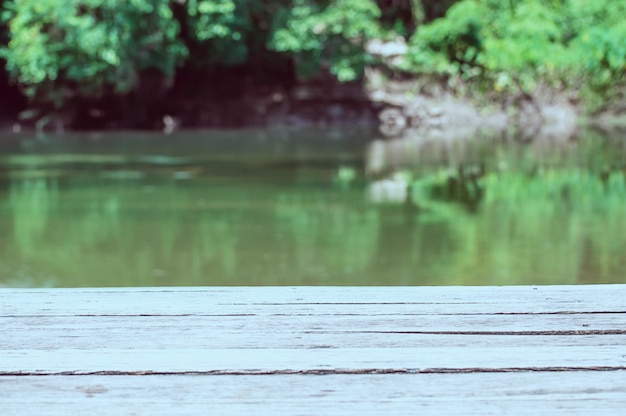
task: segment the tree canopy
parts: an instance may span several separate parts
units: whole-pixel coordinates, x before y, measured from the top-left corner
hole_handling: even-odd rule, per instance
[[[407,54],[393,66],[393,70],[417,74],[426,73],[477,81],[494,92],[517,88],[530,91],[541,81],[559,88],[578,86],[591,94],[607,94],[614,84],[623,84],[626,65],[626,2],[606,0],[510,0],[446,0],[272,0],[0,0],[0,57],[11,79],[35,102],[47,102],[59,108],[72,97],[100,97],[104,94],[122,94],[134,90],[143,71],[150,70],[171,78],[180,67],[207,68],[238,65],[270,66],[278,60],[291,60],[298,76],[307,77],[326,69],[341,81],[359,79],[367,65],[376,64],[376,58],[368,53],[364,45],[371,39],[392,40],[403,38],[409,46]]]

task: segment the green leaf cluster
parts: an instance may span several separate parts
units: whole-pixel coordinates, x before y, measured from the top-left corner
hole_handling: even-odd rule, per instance
[[[626,45],[624,41],[626,33],[626,3],[607,0],[588,1],[584,0],[554,0],[550,1],[530,0],[509,1],[487,0],[462,0],[453,5],[444,17],[420,28],[411,39],[411,52],[403,68],[415,72],[425,72],[449,75],[460,75],[466,79],[478,78],[488,80],[495,91],[520,90],[529,92],[542,80],[560,85],[585,83],[597,89],[607,88],[617,82],[623,82],[626,65]]]
[[[283,0],[271,2],[259,0],[187,0],[184,4],[184,17],[180,16],[179,21],[184,30],[183,41],[190,51],[190,59],[192,64],[198,66],[227,65],[238,65],[257,60],[271,60],[271,56],[263,56],[269,53],[267,46],[268,39],[273,30],[273,23],[275,16],[290,5],[290,0]]]
[[[318,70],[321,66],[325,66],[342,81],[354,80],[361,75],[368,58],[364,50],[366,40],[380,36],[381,30],[378,20],[381,14],[377,5],[373,1],[353,0],[318,1],[302,0],[295,0],[292,9],[282,11],[280,18],[279,27],[274,34],[270,46],[278,51],[294,53],[301,74],[310,75]]]
[[[177,38],[179,27],[172,18],[172,12],[167,2],[160,0],[69,0],[61,2],[54,0],[14,0],[5,5],[4,19],[8,21],[10,40],[7,48],[2,49],[2,55],[6,60],[7,69],[24,88],[27,94],[43,101],[52,101],[59,107],[73,94],[88,96],[100,95],[104,87],[111,87],[118,92],[125,92],[134,88],[139,71],[154,68],[166,74],[173,74],[175,68],[186,55],[186,51]]]
[[[270,61],[277,53],[292,57],[296,62],[301,76],[310,76],[327,66],[340,80],[356,79],[362,72],[367,58],[362,45],[367,39],[378,35],[380,10],[372,0],[178,0],[5,0],[0,6],[2,24],[6,27],[8,40],[0,49],[1,56],[6,62],[6,69],[30,97],[41,102],[54,102],[56,107],[62,106],[71,96],[98,97],[105,91],[124,93],[134,89],[143,70],[155,69],[170,78],[179,66],[190,65],[208,68],[218,65],[237,65]]]

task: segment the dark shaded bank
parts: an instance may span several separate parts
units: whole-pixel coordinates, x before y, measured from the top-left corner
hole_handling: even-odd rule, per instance
[[[18,87],[10,82],[9,76],[5,69],[4,63],[0,58],[0,128],[2,128],[4,123],[10,122],[16,120],[20,112],[26,109],[27,101],[26,97],[21,93]]]
[[[10,80],[4,69],[0,69],[0,131],[18,131],[32,129],[45,131],[138,129],[171,132],[179,129],[260,127],[267,126],[316,126],[359,125],[378,126],[387,137],[420,136],[428,137],[443,129],[468,137],[480,130],[509,134],[524,140],[545,137],[570,137],[581,123],[607,131],[626,132],[626,103],[609,103],[603,113],[589,116],[568,91],[554,91],[539,88],[537,93],[492,97],[488,94],[462,95],[446,86],[445,82],[429,76],[384,76],[380,70],[371,67],[362,81],[340,83],[333,75],[326,73],[305,81],[298,79],[291,64],[285,63],[272,68],[247,65],[236,67],[216,67],[210,70],[186,68],[180,70],[174,79],[168,79],[157,71],[146,71],[142,73],[136,89],[131,94],[119,95],[111,92],[96,100],[77,97],[71,99],[60,109],[41,107],[31,111],[27,99]]]
[[[175,87],[165,100],[161,113],[156,116],[156,123],[169,115],[183,127],[228,127],[282,125],[304,125],[375,124],[377,119],[375,104],[371,102],[361,82],[340,83],[330,74],[321,75],[311,80],[303,81],[297,79],[291,67],[271,68],[239,67],[237,68],[218,68],[209,72],[189,69],[180,73]]]
[[[377,104],[371,101],[361,82],[341,83],[328,73],[306,81],[297,80],[290,67],[282,67],[269,69],[250,66],[236,67],[218,67],[211,70],[187,68],[179,71],[174,80],[169,80],[157,72],[146,71],[142,74],[136,90],[126,95],[106,94],[98,100],[90,100],[78,97],[70,100],[62,109],[42,108],[32,112],[28,107],[26,98],[17,88],[10,85],[5,73],[0,73],[0,128],[6,130],[28,128],[47,130],[101,130],[132,129],[172,131],[181,128],[223,128],[254,127],[278,125],[337,125],[346,124],[373,125],[377,123]]]

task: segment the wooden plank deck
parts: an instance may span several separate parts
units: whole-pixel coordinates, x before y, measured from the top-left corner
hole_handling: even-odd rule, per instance
[[[622,415],[626,406],[626,285],[489,287],[258,287],[93,289],[0,289],[0,415],[194,415],[198,414],[253,415],[512,414]]]

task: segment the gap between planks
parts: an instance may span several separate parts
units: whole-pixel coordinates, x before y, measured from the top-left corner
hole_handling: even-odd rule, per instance
[[[289,370],[265,370],[257,371],[253,370],[241,371],[223,370],[166,372],[162,371],[72,371],[50,372],[0,372],[0,377],[4,377],[77,376],[265,376],[306,375],[310,376],[333,375],[368,375],[401,374],[464,374],[487,373],[522,373],[531,372],[535,373],[546,372],[554,373],[565,372],[597,372],[626,371],[626,366],[594,366],[589,367],[522,367],[500,368],[432,368],[422,369],[418,368],[388,369],[375,368],[367,369]]]

